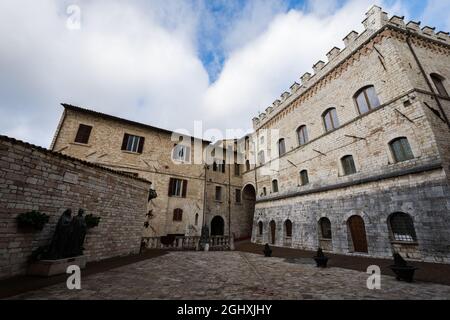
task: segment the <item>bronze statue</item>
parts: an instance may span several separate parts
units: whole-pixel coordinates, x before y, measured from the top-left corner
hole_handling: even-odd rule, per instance
[[[51,242],[48,254],[46,256],[47,259],[61,259],[67,257],[72,226],[71,221],[72,223],[72,213],[71,209],[66,209],[63,213],[59,219]]]
[[[72,227],[70,241],[70,247],[69,252],[72,257],[83,255],[85,236],[86,236],[87,226],[84,215],[84,209],[79,209],[78,215],[72,219]]]

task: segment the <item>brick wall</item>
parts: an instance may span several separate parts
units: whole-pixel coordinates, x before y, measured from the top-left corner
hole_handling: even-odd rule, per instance
[[[79,208],[84,208],[87,214],[93,214],[102,218],[98,227],[88,231],[85,246],[85,253],[90,261],[100,260],[116,256],[126,255],[139,252],[143,226],[145,219],[149,186],[148,182],[130,177],[37,147],[2,136],[0,138],[0,279],[25,273],[28,259],[33,251],[40,246],[48,244],[53,234],[54,227],[63,211],[68,208],[72,209],[72,214],[76,214]],[[37,210],[50,215],[50,221],[41,232],[24,233],[19,230],[16,221],[17,214]]]

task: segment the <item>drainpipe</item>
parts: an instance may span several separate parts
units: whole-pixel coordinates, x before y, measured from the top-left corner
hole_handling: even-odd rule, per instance
[[[445,112],[439,99],[439,97],[429,79],[414,49],[410,40],[411,36],[409,34],[406,40],[406,41],[411,52],[422,74],[429,88],[432,93],[442,114],[449,129],[450,129],[450,123],[448,118]]]
[[[231,168],[232,170],[231,165],[229,165],[228,180],[228,215],[229,235],[229,239],[231,239]]]
[[[203,210],[203,226],[206,226],[206,217],[207,199],[207,171],[208,167],[207,163],[205,163],[204,168],[205,172],[204,187],[204,193]]]

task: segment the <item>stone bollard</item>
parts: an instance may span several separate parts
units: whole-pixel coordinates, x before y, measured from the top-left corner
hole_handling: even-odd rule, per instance
[[[209,245],[210,244],[206,243],[204,249],[205,252],[208,252],[209,250]]]

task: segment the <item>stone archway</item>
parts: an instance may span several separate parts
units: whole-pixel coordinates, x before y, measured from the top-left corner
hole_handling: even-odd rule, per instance
[[[256,200],[256,192],[255,187],[251,184],[247,184],[243,189],[242,194],[242,198],[244,209],[244,215],[239,219],[238,231],[236,234],[238,239],[250,239],[252,235],[255,208]]]
[[[217,216],[213,218],[211,222],[211,236],[223,236],[224,234],[224,230],[225,224],[224,220],[221,216]]]

